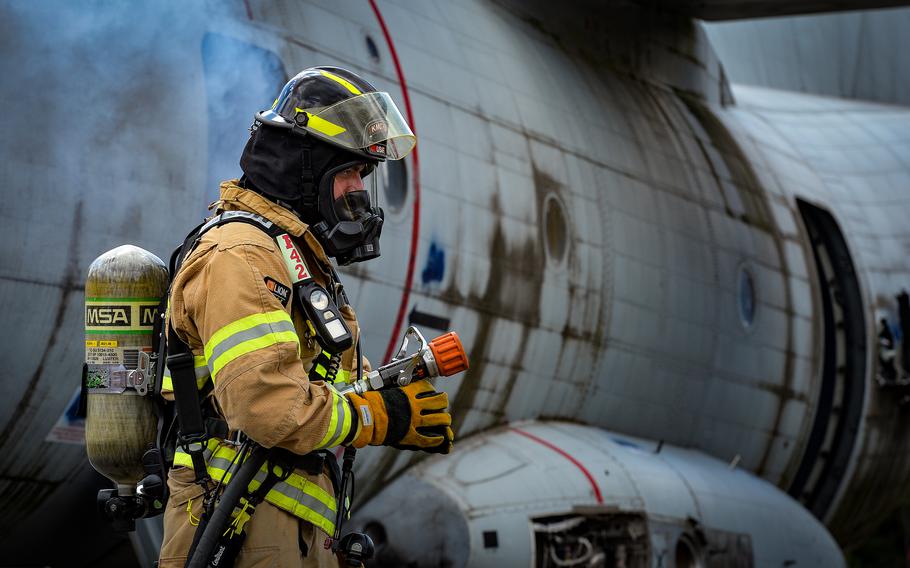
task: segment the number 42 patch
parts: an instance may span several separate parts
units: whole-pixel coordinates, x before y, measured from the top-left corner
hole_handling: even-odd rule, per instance
[[[282,234],[275,238],[280,249],[293,284],[303,281],[309,280],[312,278],[304,262],[291,237],[287,234]]]

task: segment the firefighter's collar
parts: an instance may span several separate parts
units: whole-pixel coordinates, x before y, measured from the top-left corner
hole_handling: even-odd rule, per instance
[[[327,266],[331,266],[322,246],[309,229],[308,225],[302,222],[292,211],[269,200],[259,194],[236,185],[239,181],[235,179],[222,182],[221,187],[219,209],[227,211],[232,210],[246,210],[262,216],[274,223],[294,237],[302,238],[315,254],[318,260]]]

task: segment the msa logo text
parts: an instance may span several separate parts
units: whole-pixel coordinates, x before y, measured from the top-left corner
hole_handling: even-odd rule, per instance
[[[107,305],[103,306],[86,306],[86,326],[110,326],[112,327],[131,326],[131,310],[129,305]]]
[[[141,305],[140,308],[140,326],[154,326],[158,306],[156,305]]]

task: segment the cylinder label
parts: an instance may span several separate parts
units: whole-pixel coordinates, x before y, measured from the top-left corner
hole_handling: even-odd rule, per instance
[[[87,334],[143,334],[152,332],[159,301],[154,298],[86,298],[85,313],[85,330]]]
[[[135,371],[124,367],[122,364],[89,364],[86,373],[86,387],[90,393],[123,393],[128,391],[134,394],[135,383],[138,377],[134,376]]]
[[[88,340],[86,343],[86,352],[85,361],[90,365],[121,365],[128,369],[135,369],[138,365],[139,351],[151,351],[151,347],[137,346],[117,347],[117,341],[94,341]],[[113,346],[108,346],[104,344],[113,344]],[[92,343],[101,345],[95,346]]]

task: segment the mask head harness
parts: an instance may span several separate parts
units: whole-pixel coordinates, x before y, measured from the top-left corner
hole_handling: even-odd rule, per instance
[[[337,67],[314,67],[301,72],[287,83],[271,108],[256,114],[251,135],[240,161],[244,174],[242,184],[292,208],[312,228],[328,254],[343,265],[377,257],[383,217],[376,190],[376,175],[369,175],[387,159],[403,159],[414,147],[416,140],[388,93],[376,91],[375,87],[352,72]],[[344,176],[349,181],[351,168],[357,169],[362,180],[372,182],[372,192],[367,192],[361,183],[347,184],[336,200],[336,176]]]

